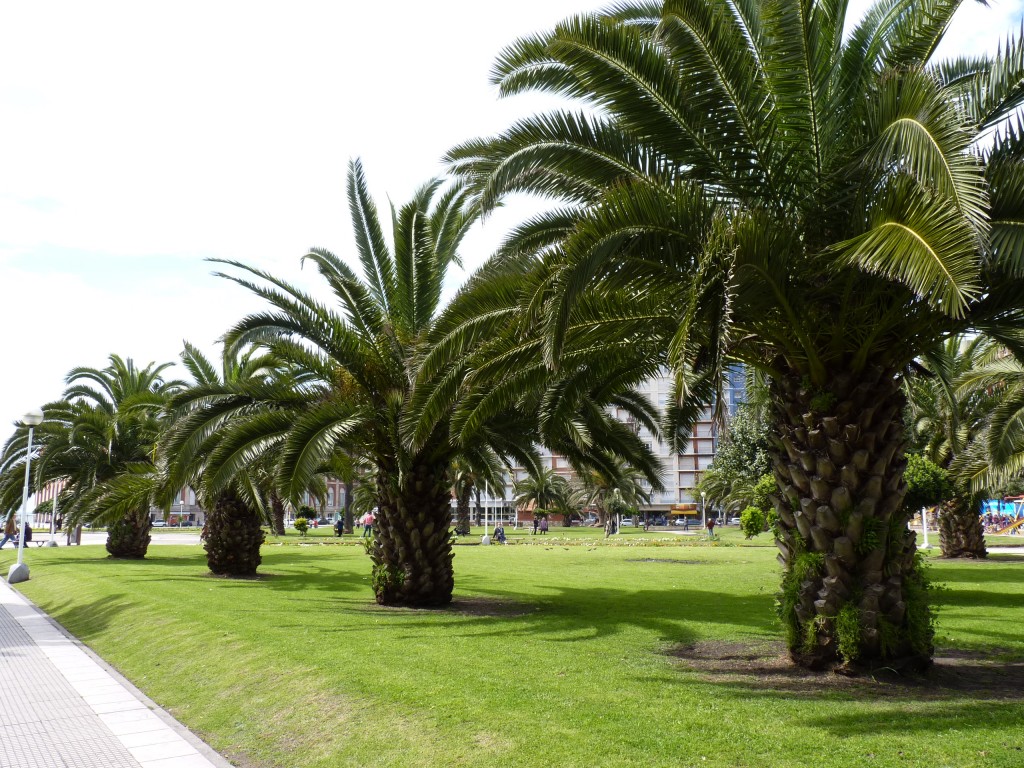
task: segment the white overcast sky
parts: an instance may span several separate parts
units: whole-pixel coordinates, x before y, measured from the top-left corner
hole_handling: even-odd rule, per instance
[[[316,284],[311,274],[298,272],[299,257],[313,245],[354,260],[344,190],[347,160],[361,156],[376,200],[403,202],[417,185],[444,170],[438,159],[449,147],[468,138],[492,133],[547,103],[534,100],[499,100],[487,77],[495,55],[516,37],[548,28],[565,16],[603,6],[596,0],[523,0],[503,4],[464,0],[399,0],[390,3],[292,2],[16,2],[0,3],[0,441],[20,414],[61,395],[65,372],[77,365],[102,367],[112,351],[144,363],[176,360],[185,338],[214,354],[216,337],[256,304],[242,289],[212,275],[206,257],[230,258],[260,265],[299,284]],[[989,8],[966,2],[943,49],[948,53],[986,51],[1021,25],[1021,1],[993,0]],[[464,254],[470,267],[478,266],[518,216],[514,209],[493,217],[467,240]],[[850,12],[859,16],[868,3],[854,0]]]

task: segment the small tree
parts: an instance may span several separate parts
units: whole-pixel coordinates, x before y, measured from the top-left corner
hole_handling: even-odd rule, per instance
[[[765,512],[756,506],[750,506],[743,510],[740,516],[740,528],[746,539],[750,539],[763,533],[767,528],[767,521]]]
[[[955,492],[954,484],[948,471],[923,456],[912,454],[907,456],[907,466],[903,477],[908,487],[904,500],[904,507],[911,515],[924,508],[940,504],[953,496]]]
[[[307,532],[309,526],[307,518],[303,517],[297,517],[294,523],[294,527],[299,531],[302,536],[305,536]]]

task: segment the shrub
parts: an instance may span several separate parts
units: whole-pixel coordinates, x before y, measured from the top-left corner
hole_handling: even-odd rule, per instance
[[[295,529],[299,531],[303,536],[306,535],[309,525],[307,518],[303,517],[299,517],[295,519],[294,525]]]
[[[767,529],[767,519],[765,513],[759,508],[755,506],[750,506],[742,511],[740,517],[740,528],[746,539],[750,539],[758,535]]]
[[[777,492],[777,486],[774,477],[771,473],[766,473],[759,478],[753,489],[751,502],[753,506],[766,513],[773,509],[773,504],[769,496]]]

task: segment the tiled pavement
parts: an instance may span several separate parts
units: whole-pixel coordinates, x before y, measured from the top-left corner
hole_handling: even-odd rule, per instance
[[[210,749],[60,629],[48,618],[0,579],[0,768],[230,768],[230,764]]]

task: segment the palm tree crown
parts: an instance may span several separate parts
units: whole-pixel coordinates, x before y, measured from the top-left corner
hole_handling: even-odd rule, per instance
[[[669,0],[663,3],[619,4],[606,13],[575,17],[506,49],[493,74],[504,95],[537,89],[568,97],[585,108],[525,118],[498,136],[466,143],[448,154],[455,170],[476,189],[485,208],[518,190],[541,194],[562,204],[518,228],[506,250],[540,252],[553,266],[543,311],[547,360],[555,366],[565,355],[583,307],[596,307],[606,344],[653,342],[676,375],[675,398],[665,417],[668,437],[678,445],[703,404],[720,398],[728,365],[740,361],[771,378],[774,472],[778,483],[779,545],[786,568],[781,609],[795,660],[815,666],[900,657],[926,659],[931,653],[930,620],[901,503],[904,492],[901,373],[916,356],[966,328],[984,331],[1019,353],[1024,304],[1024,144],[1014,114],[1024,100],[1024,47],[1011,37],[994,57],[931,60],[960,2],[880,0],[845,37],[847,4],[841,0]],[[839,638],[840,613],[861,623],[859,638]]]

